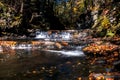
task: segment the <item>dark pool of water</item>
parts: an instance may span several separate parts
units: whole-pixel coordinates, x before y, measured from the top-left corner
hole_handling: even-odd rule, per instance
[[[89,65],[85,57],[86,56],[69,56],[55,52],[42,51],[38,50],[27,51],[25,50],[16,50],[16,54],[11,56],[12,55],[5,54],[1,54],[0,71],[0,80],[75,80],[79,77],[85,77],[89,75]]]
[[[93,65],[91,66],[89,62],[86,58],[87,58],[84,54],[80,49],[81,49],[80,47],[76,47],[76,50],[69,51],[61,50],[63,51],[53,50],[42,51],[40,50],[18,50],[5,52],[0,54],[0,80],[78,80],[82,77],[83,80],[88,80],[88,77],[91,71],[98,72],[104,72],[105,70],[102,65]],[[9,55],[10,53],[15,54],[13,55]]]

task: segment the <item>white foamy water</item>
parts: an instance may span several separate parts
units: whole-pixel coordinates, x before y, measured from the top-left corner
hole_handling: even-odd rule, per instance
[[[78,51],[78,48],[80,50],[85,46],[77,46],[75,47]]]
[[[0,48],[0,52],[3,52],[3,49],[1,45]]]
[[[22,44],[17,46],[12,46],[11,49],[32,49],[32,48],[31,44],[25,45],[26,44]]]
[[[46,51],[55,53],[59,53],[66,56],[85,56],[83,52],[78,50],[70,51],[60,50],[62,51],[52,50],[46,50]]]

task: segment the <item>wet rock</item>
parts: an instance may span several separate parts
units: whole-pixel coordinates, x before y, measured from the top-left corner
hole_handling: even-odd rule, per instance
[[[63,42],[65,41],[61,42],[61,45],[66,46],[70,45],[69,44],[68,42]]]
[[[73,37],[73,39],[75,39],[79,38],[79,34],[74,34]]]
[[[38,73],[34,70],[34,71],[31,72],[34,74]]]
[[[120,43],[120,37],[113,37],[110,41],[111,43],[119,45]]]
[[[60,48],[61,50],[62,46],[60,43],[56,42],[55,45],[59,50]]]
[[[45,40],[44,45],[54,45],[56,43],[51,41],[50,41],[46,41]]]

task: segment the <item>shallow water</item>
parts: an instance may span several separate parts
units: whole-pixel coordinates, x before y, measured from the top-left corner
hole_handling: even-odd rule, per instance
[[[79,77],[84,77],[88,76],[89,71],[89,67],[87,62],[82,52],[77,50],[78,51],[64,51],[50,50],[46,51],[36,50],[16,50],[16,55],[12,56],[8,56],[10,57],[0,63],[0,77],[1,79],[10,80],[43,80],[75,80]]]
[[[13,50],[7,50],[3,52],[1,50],[0,55],[0,80],[78,80],[81,78],[84,80],[88,80],[88,77],[91,72],[102,73],[106,72],[110,69],[104,66],[104,61],[97,61],[97,64],[91,65],[90,60],[89,62],[87,55],[86,57],[83,51],[82,53],[82,47],[83,49],[84,45],[72,45],[70,49],[66,48],[57,50],[58,49],[51,49],[53,50],[45,49],[41,49],[37,48],[33,49],[28,47],[22,48],[17,48]]]

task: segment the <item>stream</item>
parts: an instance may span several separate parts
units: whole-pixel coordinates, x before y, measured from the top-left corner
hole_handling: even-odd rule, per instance
[[[0,60],[1,60],[0,65],[0,80],[77,80],[80,78],[85,79],[83,80],[88,80],[88,77],[91,71],[98,72],[105,72],[106,69],[101,65],[96,64],[98,65],[91,66],[88,60],[87,59],[86,55],[82,51],[83,45],[79,46],[72,46],[72,49],[68,50],[64,49],[58,50],[45,50],[37,49],[33,50],[29,48],[27,49],[14,49],[16,50],[12,51],[13,55],[6,54],[9,52],[1,53],[0,56],[1,57]]]
[[[57,49],[53,47],[52,49],[44,49],[44,46],[42,50],[40,46],[38,47],[33,49],[30,44],[26,46],[25,44],[15,46],[10,50],[2,51],[2,47],[0,47],[0,80],[81,80],[82,77],[82,80],[89,80],[88,77],[92,72],[97,73],[100,75],[102,75],[98,73],[103,73],[109,71],[110,69],[105,67],[104,64],[105,64],[104,61],[98,61],[98,63],[94,65],[91,65],[90,60],[89,62],[88,58],[82,50],[82,48],[86,46],[86,44],[73,45],[73,42],[72,44],[69,48],[65,47],[61,48],[62,49]],[[46,38],[43,36],[38,36],[36,37],[37,39],[42,38]],[[70,40],[68,39],[72,37],[65,37],[65,40]],[[55,41],[57,40],[53,40],[51,41]],[[113,77],[111,76],[110,76],[108,77]],[[95,76],[97,76],[96,74]]]

